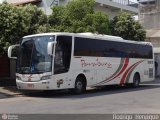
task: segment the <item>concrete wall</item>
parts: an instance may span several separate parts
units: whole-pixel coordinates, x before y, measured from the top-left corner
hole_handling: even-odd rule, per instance
[[[16,71],[16,59],[10,59],[10,79],[15,79],[16,77],[16,73],[15,75]]]
[[[16,84],[15,78],[16,68],[16,60],[10,59],[6,56],[8,55],[4,55],[0,57],[0,67],[1,65],[0,74],[0,86],[15,86]]]
[[[42,2],[37,6],[40,8],[48,15],[50,15],[52,12],[51,7],[57,5],[64,6],[65,5],[70,1],[72,0],[42,0]]]
[[[156,1],[152,3],[148,2],[144,4],[143,2],[139,4],[139,19],[140,23],[145,27],[143,28],[150,29],[159,29],[160,27],[160,21],[159,23],[160,19],[160,0],[153,0]]]
[[[134,14],[138,14],[138,8],[130,6],[128,1],[125,0],[95,0],[97,4],[98,3],[103,5],[107,5],[109,8],[109,6],[113,8],[120,9],[127,11]],[[124,2],[126,1],[126,3]]]
[[[152,43],[154,47],[160,47],[160,38],[147,38],[146,40],[147,42],[151,42]]]
[[[106,7],[104,6],[106,5],[101,6],[100,4],[96,4],[95,6],[95,10],[101,12],[102,12],[108,15],[110,19],[111,19],[119,14],[121,11],[120,9],[116,9],[112,8],[113,9]]]
[[[159,23],[160,19],[160,11],[158,12],[147,14],[140,14],[140,15],[139,19],[141,24],[142,24],[142,27],[143,25],[145,29],[159,29],[160,27],[160,21]]]

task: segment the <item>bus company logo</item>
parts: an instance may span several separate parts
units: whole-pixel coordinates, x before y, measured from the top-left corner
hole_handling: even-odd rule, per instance
[[[84,67],[89,67],[87,66],[92,67],[103,67],[112,68],[112,64],[108,62],[103,62],[99,61],[98,57],[95,62],[88,62],[84,60],[81,60],[81,66]]]
[[[2,120],[7,120],[8,119],[8,115],[6,114],[2,114]]]
[[[32,75],[29,75],[28,80],[30,82],[32,78]]]

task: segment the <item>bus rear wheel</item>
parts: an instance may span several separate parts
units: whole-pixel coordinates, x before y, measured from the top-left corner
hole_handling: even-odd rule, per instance
[[[81,77],[77,77],[76,79],[74,91],[75,94],[81,94],[85,92],[86,90],[86,85],[84,81]]]
[[[138,87],[140,83],[140,77],[138,73],[136,73],[133,78],[133,87]]]

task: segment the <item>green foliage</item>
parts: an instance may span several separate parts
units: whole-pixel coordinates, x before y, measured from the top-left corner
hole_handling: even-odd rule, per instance
[[[53,12],[49,17],[49,24],[50,24],[53,31],[72,32],[76,33],[83,32],[91,32],[95,33],[108,34],[109,32],[109,23],[108,16],[105,14],[98,12],[94,12],[94,8],[95,2],[94,0],[74,0],[70,2],[64,7],[60,6],[55,6],[52,8]]]
[[[88,14],[93,14],[94,12],[94,7],[95,1],[93,0],[74,0],[70,2],[69,2],[66,7],[66,12],[67,16],[68,16],[73,20],[81,20]]]
[[[96,32],[100,34],[109,34],[109,21],[108,16],[100,12],[97,12],[93,14],[89,14],[84,17],[83,22],[84,22],[86,27],[88,28],[86,29],[87,31]]]
[[[19,43],[22,37],[29,34],[33,34],[42,31],[42,25],[43,27],[43,31],[45,31],[44,28],[45,25],[46,27],[47,20],[47,16],[40,10],[35,6],[29,5],[22,7],[23,6],[19,7],[9,4],[5,3],[1,4],[0,5],[0,43],[0,54],[2,54],[6,53],[7,50],[9,45]]]
[[[20,13],[21,19],[22,19],[24,23],[23,23],[25,26],[26,31],[23,32],[27,32],[24,34],[33,34],[37,33],[38,28],[41,26],[45,26],[47,23],[47,16],[39,9],[35,6],[28,4],[30,5],[27,5],[23,7],[19,8],[20,10],[21,8]]]
[[[66,9],[62,6],[54,6],[52,9],[52,13],[49,17],[49,24],[52,25],[61,25],[62,21],[64,18],[63,19],[64,15],[64,10]]]
[[[117,36],[121,36],[123,38],[128,40],[143,41],[145,40],[146,33],[142,26],[136,21],[134,20],[130,14],[123,12],[118,16],[117,16],[112,20],[110,24],[111,34]]]
[[[6,53],[7,50],[9,45],[19,43],[22,37],[26,35],[38,33],[51,32],[72,32],[76,33],[83,32],[89,32],[103,34],[111,34],[116,36],[120,36],[126,39],[132,40],[143,41],[145,38],[146,33],[145,32],[141,25],[137,22],[133,20],[132,16],[126,13],[122,13],[118,16],[116,17],[110,22],[108,17],[106,14],[99,12],[95,12],[94,9],[95,1],[93,0],[73,0],[70,2],[65,6],[55,6],[52,8],[52,12],[53,11],[51,15],[47,17],[42,11],[35,6],[31,5],[21,6],[16,6],[9,4],[6,3],[0,4],[0,54]]]

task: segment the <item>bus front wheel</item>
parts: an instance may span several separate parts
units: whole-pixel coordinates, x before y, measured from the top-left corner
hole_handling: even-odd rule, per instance
[[[77,77],[76,80],[75,84],[74,93],[79,94],[80,94],[86,91],[86,85],[83,79],[81,78],[83,77]]]

